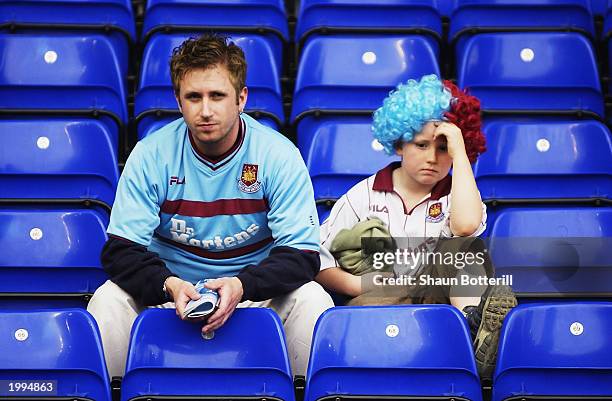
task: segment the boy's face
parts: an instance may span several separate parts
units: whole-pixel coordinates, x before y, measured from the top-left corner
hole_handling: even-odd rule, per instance
[[[195,69],[187,72],[180,82],[180,91],[177,100],[180,110],[198,148],[202,152],[207,155],[214,156],[220,155],[231,148],[237,137],[240,111],[244,108],[247,96],[247,91],[246,87],[237,95],[231,82],[229,72],[225,66],[217,65],[207,69]]]
[[[427,122],[419,134],[415,135],[412,141],[407,143],[403,143],[400,149],[395,152],[403,158],[401,164],[408,177],[412,178],[416,182],[422,185],[432,186],[444,178],[449,172],[452,165],[452,159],[448,153],[447,148],[446,138],[440,134],[434,141],[434,136],[435,126],[433,122]]]

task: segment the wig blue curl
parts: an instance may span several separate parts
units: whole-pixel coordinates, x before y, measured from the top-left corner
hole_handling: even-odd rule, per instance
[[[449,111],[452,97],[451,93],[436,75],[424,75],[419,81],[412,79],[408,80],[405,84],[401,84],[384,99],[382,106],[374,112],[372,130],[374,136],[389,155],[394,154],[397,141],[410,142],[416,133],[420,132],[427,122],[433,120],[443,120],[445,112]]]

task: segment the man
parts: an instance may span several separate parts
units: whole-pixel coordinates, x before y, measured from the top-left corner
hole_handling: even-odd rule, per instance
[[[88,307],[100,327],[107,365],[111,376],[122,376],[124,372],[130,331],[135,318],[147,306],[175,307],[181,320],[188,301],[200,298],[192,284],[203,278],[215,279],[205,285],[219,293],[219,308],[203,324],[202,333],[209,333],[223,326],[236,307],[269,306],[276,310],[284,324],[293,372],[297,375],[305,375],[314,325],[321,312],[333,306],[331,299],[320,286],[312,281],[319,269],[319,232],[311,182],[297,149],[279,133],[260,124],[242,112],[247,101],[246,64],[242,50],[224,37],[205,35],[195,39],[188,39],[174,51],[170,63],[173,87],[182,118],[167,125],[138,143],[130,155],[120,180],[108,230],[109,238],[102,252],[102,265],[111,278],[95,292]]]

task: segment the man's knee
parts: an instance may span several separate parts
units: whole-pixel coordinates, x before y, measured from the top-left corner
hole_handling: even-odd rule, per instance
[[[137,315],[139,310],[133,298],[112,281],[108,280],[97,289],[88,304],[87,311],[92,314],[99,324],[101,320],[112,320],[123,314],[132,315]]]
[[[334,303],[331,297],[318,283],[311,281],[301,286],[292,294],[295,300],[295,306],[302,308],[306,307],[316,313],[320,314],[326,310],[334,306]]]

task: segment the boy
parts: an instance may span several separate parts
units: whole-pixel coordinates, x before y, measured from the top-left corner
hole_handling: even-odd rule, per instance
[[[373,134],[389,154],[397,153],[403,160],[391,164],[355,186],[339,199],[321,228],[321,270],[315,279],[327,289],[351,297],[357,297],[365,293],[362,277],[347,272],[338,264],[334,241],[342,230],[351,230],[357,223],[378,218],[385,226],[391,238],[408,238],[412,249],[428,249],[440,239],[458,237],[476,237],[486,229],[486,208],[482,201],[470,166],[485,149],[485,140],[480,128],[480,105],[477,99],[460,90],[449,81],[442,81],[434,75],[426,75],[419,81],[411,80],[401,85],[384,100],[383,106],[374,113]],[[517,302],[510,289],[505,286],[489,286],[483,297],[475,296],[448,296],[449,303],[463,311],[471,327],[479,370],[483,376],[490,376],[494,366],[500,327],[506,314]],[[425,301],[422,296],[416,303]],[[448,175],[452,166],[454,174]]]

